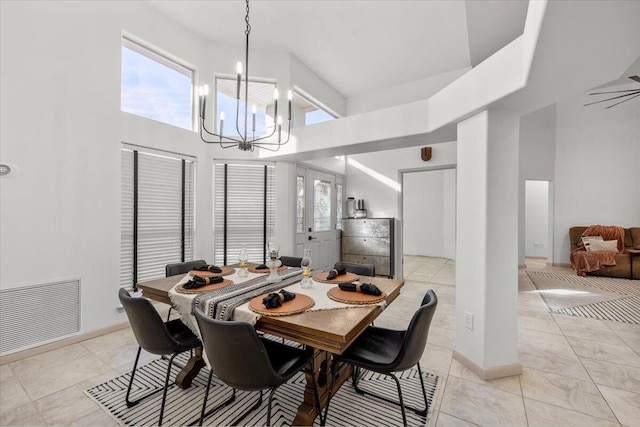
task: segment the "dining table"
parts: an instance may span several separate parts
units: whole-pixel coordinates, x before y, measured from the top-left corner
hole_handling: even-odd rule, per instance
[[[376,285],[384,294],[376,303],[367,304],[330,300],[327,296],[330,290],[337,287],[337,282],[329,283],[313,279],[311,288],[301,288],[302,277],[300,268],[288,268],[280,273],[283,279],[279,284],[266,284],[267,274],[249,273],[248,277],[240,277],[237,266],[233,272],[223,278],[233,282],[233,286],[228,287],[229,291],[242,296],[245,289],[254,288],[253,293],[247,291],[247,301],[243,301],[241,296],[236,297],[236,302],[227,313],[215,313],[226,308],[218,300],[224,291],[181,294],[182,285],[192,279],[193,272],[139,283],[137,287],[146,298],[172,305],[180,314],[182,321],[199,335],[192,307],[196,305],[206,313],[214,317],[252,322],[258,331],[314,348],[314,360],[305,370],[306,386],[292,425],[312,425],[317,415],[313,385],[313,374],[319,390],[321,408],[325,407],[329,394],[332,354],[342,354],[400,293],[404,280],[361,276],[357,278],[360,283],[370,283]],[[271,315],[254,312],[249,306],[250,300],[265,289],[283,288],[298,294],[303,294],[315,301],[314,305],[305,311],[289,315]],[[205,366],[201,350],[196,352],[175,379],[179,387],[188,388],[200,369]],[[338,368],[333,387],[333,395],[352,374],[352,368],[346,365]]]

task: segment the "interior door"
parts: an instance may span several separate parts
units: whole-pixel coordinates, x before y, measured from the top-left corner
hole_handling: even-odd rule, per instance
[[[311,255],[314,268],[332,267],[338,260],[336,254],[340,252],[337,249],[337,232],[335,224],[336,207],[335,188],[335,176],[314,170],[307,169],[305,180],[305,207],[306,247],[311,249]]]

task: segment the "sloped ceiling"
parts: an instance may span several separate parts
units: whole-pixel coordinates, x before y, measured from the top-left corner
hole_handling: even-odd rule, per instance
[[[288,1],[254,0],[250,3],[251,35],[251,47],[280,50],[291,53],[347,98],[357,95],[475,65],[517,37],[522,34],[528,1],[479,0],[409,1],[306,0]],[[228,1],[196,1],[154,0],[145,2],[207,40],[242,47],[244,43],[244,26],[245,2],[240,0]]]

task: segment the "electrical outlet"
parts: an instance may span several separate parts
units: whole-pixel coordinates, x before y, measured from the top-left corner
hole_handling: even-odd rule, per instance
[[[473,314],[469,312],[465,312],[465,327],[471,330],[473,330]]]

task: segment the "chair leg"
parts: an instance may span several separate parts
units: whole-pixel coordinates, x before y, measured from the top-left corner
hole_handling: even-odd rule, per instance
[[[425,388],[424,387],[424,381],[422,377],[422,373],[420,368],[418,364],[418,370],[419,374],[424,398],[425,402],[425,409],[418,409],[410,405],[403,405],[403,407],[411,410],[418,415],[422,416],[426,416],[428,411],[428,406]],[[358,384],[359,381],[357,379],[353,381],[355,391],[360,394],[364,395],[368,395],[375,398],[397,405],[401,405],[401,403],[362,389]],[[386,372],[382,373],[393,377],[399,385],[397,378],[392,373]]]
[[[423,396],[425,405],[424,409],[420,411],[414,411],[419,415],[426,417],[428,412],[429,406],[429,405],[424,384],[424,381],[421,369],[419,362],[417,364],[421,386]]]
[[[274,394],[277,388],[278,387],[275,387],[271,389],[269,396],[268,403],[267,422],[267,426],[269,427],[272,425],[270,424],[271,416],[272,402]]]
[[[163,392],[163,396],[161,406],[158,425],[161,426],[162,424],[163,417],[166,400],[168,385],[171,373],[172,363],[173,365],[173,360],[177,355],[177,353],[174,353],[171,357],[169,361],[167,370]]]
[[[232,388],[233,392],[231,397],[225,401],[205,413],[206,406],[209,392],[213,374],[213,371],[210,371],[206,389],[202,408],[200,417],[198,421],[198,425],[201,426],[205,418],[211,415],[216,412],[223,407],[235,401],[236,393],[236,389]],[[190,426],[195,425],[195,422],[191,422]]]
[[[230,424],[230,425],[234,426],[239,425],[242,420],[253,411],[259,408],[259,407],[262,403],[263,397],[263,392],[261,389],[259,397],[255,404],[239,417]]]
[[[170,320],[171,312],[173,308],[172,305],[169,309],[167,317],[167,321],[166,319],[167,322]]]
[[[139,347],[134,364],[125,398],[126,406],[130,408],[136,405],[146,398],[151,396],[163,390],[161,387],[133,401],[129,400],[131,390],[137,368],[138,363],[141,352],[141,347]]]
[[[401,409],[403,421],[403,426],[407,427],[407,422],[406,418],[405,407],[403,400],[400,382],[399,381],[397,377],[393,373],[389,373],[390,376],[395,380],[397,387],[399,398],[399,405]]]

